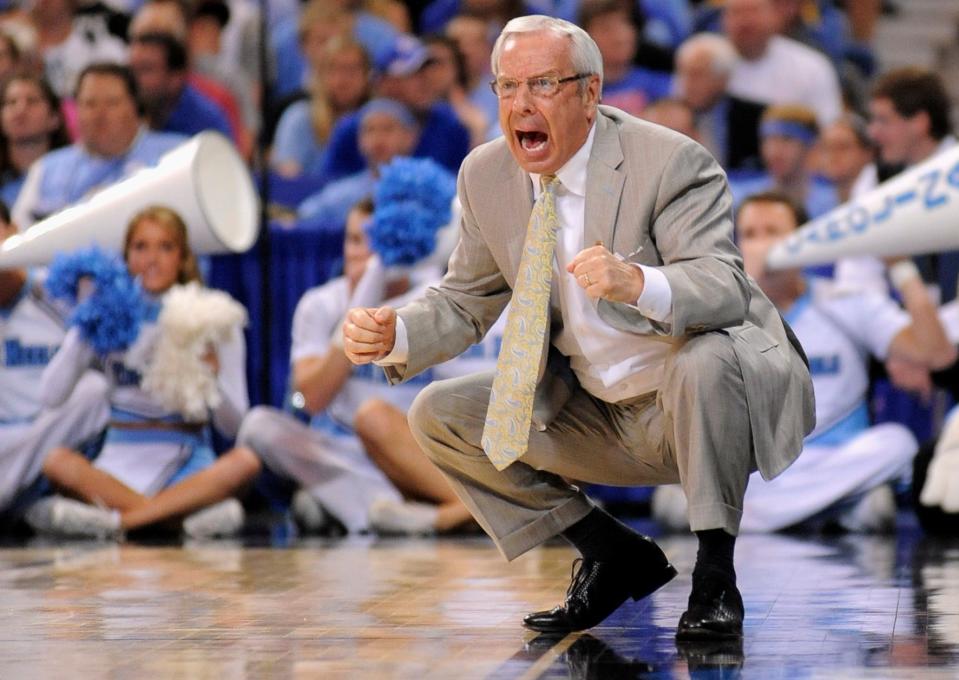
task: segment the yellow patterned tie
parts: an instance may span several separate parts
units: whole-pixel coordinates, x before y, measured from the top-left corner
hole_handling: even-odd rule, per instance
[[[555,193],[558,182],[554,175],[542,175],[541,180],[543,189],[534,206],[529,220],[523,252],[499,355],[481,445],[497,471],[502,470],[526,453],[531,423],[534,395],[549,316],[548,308],[551,286],[553,256],[559,224],[555,206]]]

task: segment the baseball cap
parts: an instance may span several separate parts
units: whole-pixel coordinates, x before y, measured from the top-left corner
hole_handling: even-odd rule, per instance
[[[391,49],[381,61],[379,71],[386,75],[402,77],[415,74],[429,62],[431,57],[428,49],[421,41],[414,36],[406,34],[398,35]]]

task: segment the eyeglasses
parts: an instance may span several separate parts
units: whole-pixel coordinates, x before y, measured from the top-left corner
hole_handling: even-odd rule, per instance
[[[581,73],[567,77],[547,76],[537,76],[524,80],[531,96],[543,98],[548,98],[557,94],[563,84],[591,77],[591,73]],[[507,99],[515,96],[520,86],[521,80],[507,78],[493,79],[490,83],[492,91],[501,99]]]

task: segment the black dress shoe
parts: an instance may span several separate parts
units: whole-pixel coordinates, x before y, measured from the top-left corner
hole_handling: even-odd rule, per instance
[[[528,629],[548,633],[562,633],[587,629],[603,621],[629,597],[638,600],[650,594],[670,581],[678,573],[660,551],[661,560],[656,560],[655,566],[650,567],[627,560],[610,562],[590,559],[576,559],[573,568],[579,567],[572,578],[564,604],[547,611],[534,612],[524,618],[523,623]]]
[[[723,579],[705,577],[694,579],[687,610],[681,617],[677,630],[676,639],[682,641],[719,640],[742,638],[744,610],[742,598],[735,585]]]

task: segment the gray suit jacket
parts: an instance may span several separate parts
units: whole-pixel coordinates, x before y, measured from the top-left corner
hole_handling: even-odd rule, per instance
[[[600,241],[630,262],[660,267],[672,288],[672,322],[666,325],[648,319],[632,306],[599,300],[599,317],[618,330],[653,337],[682,337],[705,332],[723,332],[733,339],[745,383],[754,450],[758,468],[767,480],[777,475],[794,460],[815,420],[812,387],[807,369],[788,341],[779,313],[742,268],[741,256],[732,240],[731,202],[723,170],[702,147],[678,133],[641,121],[611,107],[601,106],[587,173],[584,244]],[[426,296],[398,310],[409,334],[408,364],[387,368],[389,380],[399,382],[460,353],[483,337],[509,301],[518,270],[533,200],[528,175],[518,166],[502,138],[475,149],[464,161],[458,179],[458,194],[463,206],[461,240],[450,259],[448,272],[439,287],[428,290]],[[543,430],[577,384],[565,358],[552,348],[537,389],[533,423]],[[557,310],[551,315],[552,333],[560,329],[561,316]]]

